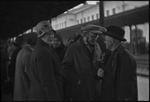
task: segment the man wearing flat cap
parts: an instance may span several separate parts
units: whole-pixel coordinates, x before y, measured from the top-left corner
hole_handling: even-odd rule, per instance
[[[105,58],[104,65],[104,76],[102,80],[102,88],[101,86],[102,91],[101,96],[102,100],[107,101],[137,101],[137,81],[136,68],[136,64],[135,60],[128,50],[127,49],[123,47],[121,42],[126,41],[126,40],[124,37],[125,32],[121,27],[112,25],[107,28],[107,32],[103,32],[103,33],[105,36],[105,40],[106,48],[110,50],[110,52],[107,58]]]
[[[98,43],[96,42],[98,35],[105,31],[105,28],[104,28],[100,26],[89,24],[91,25],[86,25],[81,28],[81,35],[82,37],[77,41],[69,46],[66,52],[65,56],[63,60],[63,69],[65,78],[71,83],[71,92],[72,100],[75,101],[88,101],[95,100],[95,91],[96,93],[95,84],[95,79],[97,68],[96,70],[98,61],[100,59],[101,53],[101,49]]]
[[[62,100],[63,96],[63,79],[62,74],[61,63],[58,58],[51,46],[52,46],[55,33],[56,33],[49,22],[47,21],[41,21],[35,26],[38,36],[37,42],[35,46],[35,47],[31,56],[31,60],[30,69],[29,73],[31,82],[30,87],[30,96],[29,100],[32,101],[58,101]]]

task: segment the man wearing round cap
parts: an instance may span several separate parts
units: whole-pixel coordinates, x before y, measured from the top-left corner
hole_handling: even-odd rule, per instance
[[[36,43],[37,37],[37,33],[33,32],[31,33],[29,33],[24,35],[25,43],[22,48],[19,52],[16,59],[15,75],[14,86],[14,101],[28,101],[29,99],[29,87],[30,89],[29,85],[30,87],[29,71],[30,60],[31,54]]]
[[[52,48],[51,47],[53,43],[54,35],[56,33],[48,21],[41,21],[35,27],[38,34],[38,39],[32,54],[31,57],[30,74],[29,72],[31,82],[30,89],[30,101],[51,101],[62,100],[63,94],[62,89],[63,91],[63,85],[62,80],[63,82],[62,75],[61,64],[56,54]]]
[[[65,56],[63,60],[63,69],[65,77],[71,84],[71,92],[72,100],[75,101],[88,101],[95,100],[96,97],[95,92],[96,94],[95,81],[96,74],[97,68],[96,70],[98,61],[100,59],[101,53],[101,49],[99,45],[96,41],[99,34],[102,33],[103,30],[105,30],[104,28],[99,26],[93,25],[89,24],[91,25],[86,25],[81,28],[81,33],[82,37],[77,41],[76,42],[71,44],[67,49]]]
[[[104,77],[102,80],[102,88],[101,86],[102,91],[101,96],[102,100],[106,100],[117,101],[117,100],[126,101],[136,100],[137,102],[137,81],[136,68],[136,64],[135,60],[129,51],[128,51],[123,47],[121,42],[126,40],[124,37],[125,32],[121,27],[115,26],[110,26],[107,28],[107,32],[103,32],[103,33],[105,36],[105,40],[106,48],[110,50],[112,52],[110,53],[109,54],[107,60],[104,61]]]

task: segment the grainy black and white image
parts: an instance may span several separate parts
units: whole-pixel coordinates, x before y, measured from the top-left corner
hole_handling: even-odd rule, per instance
[[[19,0],[11,1],[5,0],[0,2],[0,37],[1,59],[1,101],[149,101],[149,1],[92,1],[80,0],[72,1],[56,0],[52,1],[46,0]]]

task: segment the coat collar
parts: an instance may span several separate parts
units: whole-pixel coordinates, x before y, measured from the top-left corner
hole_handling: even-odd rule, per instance
[[[46,43],[42,40],[40,39],[39,39],[37,41],[37,45],[41,45],[46,47],[50,45]]]
[[[122,45],[121,43],[114,51],[111,52],[115,55],[119,53],[122,54],[124,53],[124,47]]]
[[[79,38],[81,39],[79,40],[81,44],[87,47],[91,54],[92,52],[92,51],[94,48],[96,44],[94,45],[93,46],[93,47],[88,44],[83,38]]]
[[[86,51],[88,51],[90,56],[91,56],[93,63],[95,63],[99,60],[102,53],[101,49],[98,43],[96,42],[94,46],[93,45],[93,50],[91,52],[88,46],[86,44],[82,38],[78,41],[81,45],[81,47],[85,47],[84,48],[88,50]]]
[[[25,49],[31,53],[32,53],[33,50],[30,45],[25,44],[23,47]]]

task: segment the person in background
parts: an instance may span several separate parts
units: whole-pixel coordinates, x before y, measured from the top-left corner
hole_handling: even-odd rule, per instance
[[[96,96],[95,94],[96,92],[96,87],[95,82],[96,78],[95,78],[97,70],[97,63],[100,58],[101,54],[101,49],[99,45],[96,41],[99,34],[103,32],[100,31],[106,30],[103,27],[95,25],[90,24],[81,28],[81,33],[82,37],[77,41],[73,43],[68,47],[63,60],[63,70],[65,78],[70,82],[71,86],[71,95],[72,101],[91,101],[95,100]]]
[[[74,41],[74,38],[72,37],[71,36],[68,40],[67,44],[66,45],[68,48],[70,44],[71,45]]]
[[[1,71],[1,93],[3,99],[3,95],[6,94],[6,85],[5,81],[7,80],[7,70],[6,63],[8,59],[7,54],[5,50],[6,44],[7,44],[6,41],[2,40],[0,40],[0,49],[1,53],[0,51],[1,58],[0,63],[1,61],[0,65],[1,63],[1,69],[0,67]]]
[[[105,40],[106,48],[110,50],[110,52],[106,59],[105,59],[103,71],[99,70],[98,71],[97,75],[99,76],[103,76],[102,82],[101,85],[101,100],[106,101],[137,101],[137,80],[136,67],[137,65],[135,60],[131,54],[127,49],[122,46],[122,42],[127,40],[124,37],[125,32],[121,27],[113,25],[112,25],[107,28],[107,32],[103,32],[103,33],[105,36]]]
[[[11,43],[8,43],[7,50],[6,48],[7,55],[9,59],[10,61],[11,59],[12,54],[16,49],[18,47],[14,46],[17,45],[13,42],[9,42]]]
[[[29,71],[30,78],[31,82],[30,87],[30,94],[29,101],[55,101],[59,100],[59,101],[63,99],[63,76],[62,72],[61,63],[52,47],[53,42],[55,33],[54,29],[52,27],[48,21],[41,21],[35,26],[38,36],[37,42],[32,53],[31,58],[30,66]]]
[[[59,34],[55,34],[54,37],[54,41],[53,45],[52,45],[58,56],[61,62],[62,62],[63,59],[65,54],[66,48],[64,44],[63,45],[63,41],[60,35]]]
[[[75,42],[81,38],[82,37],[79,33],[75,33],[73,37],[74,41]]]
[[[56,52],[61,62],[62,62],[63,59],[66,51],[66,48],[64,44],[63,43],[61,36],[59,34],[55,34],[54,39],[54,44],[53,45],[54,49]],[[71,95],[70,90],[70,85],[68,81],[64,79],[66,78],[63,77],[63,92],[64,96],[63,100],[65,101],[69,101],[70,99],[70,93]]]
[[[31,32],[33,33],[30,33],[26,34],[24,38],[25,38],[25,43],[21,50],[19,52],[17,56],[16,63],[15,75],[14,90],[14,96],[13,100],[16,101],[28,101],[29,99],[29,91],[30,85],[29,72],[30,58],[33,50],[36,43],[37,37],[37,33]]]
[[[24,40],[24,36],[19,36],[15,39],[17,40],[12,44],[14,44],[16,48],[12,53],[10,61],[10,64],[8,66],[8,75],[9,79],[8,77],[9,81],[8,83],[9,85],[10,90],[9,88],[11,95],[11,97],[13,97],[14,91],[14,80],[15,74],[16,60],[17,55],[21,49],[25,42]]]
[[[70,45],[78,40],[82,37],[79,33],[75,33],[73,37],[68,40],[67,47],[68,49],[69,45]]]

